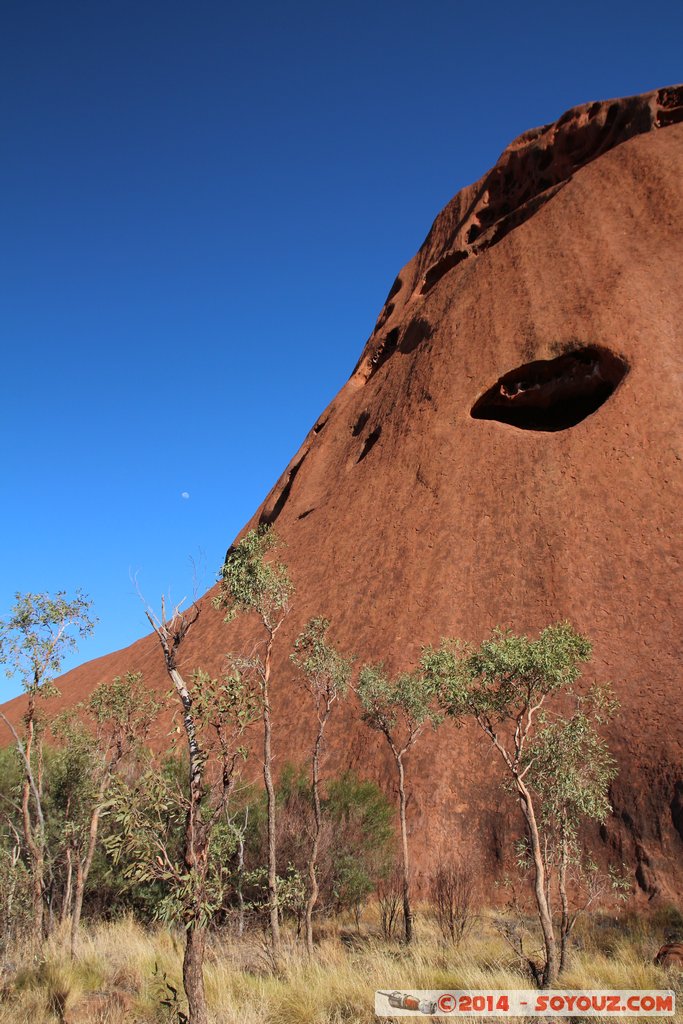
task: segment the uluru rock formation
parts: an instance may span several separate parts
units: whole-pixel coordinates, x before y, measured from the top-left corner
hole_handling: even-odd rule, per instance
[[[611,792],[615,815],[594,839],[599,855],[627,865],[637,893],[673,897],[683,894],[683,719],[680,713],[681,629],[680,605],[683,295],[683,87],[675,86],[639,96],[581,106],[515,140],[483,179],[461,191],[437,217],[421,249],[398,275],[352,376],[316,424],[251,522],[273,523],[287,545],[285,556],[298,591],[280,641],[273,687],[277,762],[300,759],[313,729],[289,655],[292,641],[310,615],[326,615],[340,644],[364,660],[384,658],[392,670],[413,666],[423,645],[446,635],[479,642],[496,623],[527,633],[566,617],[594,642],[594,657],[584,677],[613,682],[623,708],[610,740],[621,770]],[[446,726],[413,753],[410,824],[425,870],[443,845],[462,841],[476,846],[484,871],[499,868],[520,825],[500,795],[498,770],[476,731]],[[142,670],[151,687],[167,689],[161,653],[153,636],[63,676],[59,704],[73,704],[99,682],[127,670]],[[347,707],[330,730],[331,768],[351,767],[394,786],[382,744]],[[245,644],[252,622],[225,624],[208,597],[184,653],[185,664],[219,672],[225,652]],[[18,717],[22,700],[8,706]]]

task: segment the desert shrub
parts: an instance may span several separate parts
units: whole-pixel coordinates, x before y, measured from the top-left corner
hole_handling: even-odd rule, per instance
[[[337,913],[351,910],[358,924],[363,909],[371,893],[376,890],[378,883],[390,873],[395,862],[394,809],[376,784],[359,778],[350,770],[328,783],[328,795],[323,805],[324,813],[332,825],[336,843],[331,855],[332,889],[332,907]]]
[[[377,785],[348,772],[326,781],[322,803],[323,826],[321,831],[318,862],[319,899],[316,911],[321,915],[351,911],[358,920],[368,899],[382,879],[390,874],[394,860],[393,809]],[[299,923],[302,908],[301,897],[306,888],[308,860],[314,825],[310,779],[306,768],[288,764],[283,767],[276,789],[277,807],[276,831],[278,864],[283,866],[279,874],[283,888],[280,899],[283,916],[289,916]],[[251,910],[252,920],[262,921],[267,896],[264,868],[266,861],[266,825],[265,802],[263,795],[252,790],[250,796],[246,849],[245,898]]]
[[[385,939],[389,940],[393,938],[401,915],[403,892],[403,882],[401,870],[397,867],[378,881],[376,889],[379,911],[381,931]]]
[[[28,871],[21,859],[19,845],[0,846],[0,959],[6,952],[22,942],[29,934],[31,926],[31,879]]]
[[[131,870],[132,860],[124,849],[118,858],[114,858],[109,851],[112,839],[117,833],[119,828],[115,815],[105,814],[100,827],[102,842],[96,851],[84,902],[83,916],[90,919],[113,920],[132,915],[142,923],[149,924],[159,918],[160,908],[165,896],[165,885],[156,879],[142,880],[136,878]],[[187,756],[169,754],[160,763],[159,770],[169,786],[175,786],[181,794],[187,793]],[[119,780],[120,787],[135,785],[136,777],[134,771],[127,775],[124,771]],[[178,855],[181,838],[168,835],[169,848],[174,856]]]
[[[21,840],[19,815],[16,805],[18,801],[21,778],[19,761],[14,748],[0,749],[0,957],[29,932],[31,920],[31,895],[30,876],[22,856],[23,845]]]
[[[440,861],[431,878],[429,890],[430,901],[437,922],[444,938],[457,945],[468,935],[474,922],[476,914],[476,893],[474,877],[469,865],[466,860],[450,858]]]

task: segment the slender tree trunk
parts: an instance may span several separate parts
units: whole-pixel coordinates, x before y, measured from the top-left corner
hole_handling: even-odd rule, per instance
[[[209,846],[209,837],[206,824],[201,820],[201,803],[204,795],[203,758],[197,738],[191,698],[180,673],[174,668],[171,674],[182,701],[184,709],[184,724],[188,741],[190,764],[190,797],[186,823],[184,857],[186,869],[197,875],[198,904],[194,909],[194,916],[186,932],[186,944],[183,965],[183,983],[188,1002],[189,1024],[208,1024],[203,973],[206,934],[206,928],[199,923],[201,902],[205,894]]]
[[[244,933],[245,913],[245,904],[243,892],[244,858],[244,837],[247,829],[249,808],[247,807],[245,814],[244,832],[240,833],[238,844],[237,886],[238,912],[238,927],[237,929],[238,937],[242,937]]]
[[[8,882],[9,886],[7,894],[6,911],[3,924],[3,935],[4,945],[7,946],[9,942],[12,928],[14,901],[17,888],[17,877],[15,869],[20,859],[21,849],[18,844],[14,848],[11,855],[11,869]]]
[[[43,784],[44,752],[42,740],[38,737],[36,742],[37,762],[37,771],[35,791],[36,795],[37,839],[41,847],[42,855],[42,872],[43,878],[42,885],[44,906],[43,919],[43,936],[46,940],[52,933],[54,929],[54,903],[55,881],[50,859],[48,856],[45,823],[43,811]]]
[[[44,859],[41,847],[34,842],[32,834],[29,840],[30,832],[25,832],[30,853],[32,873],[32,893],[33,927],[34,939],[40,943],[45,937],[44,890]]]
[[[571,928],[569,906],[566,884],[566,880],[568,861],[568,845],[566,836],[562,834],[561,844],[558,885],[561,905],[560,948],[560,953],[558,974],[561,975],[565,968]]]
[[[41,819],[42,813],[39,794],[31,773],[31,762],[35,732],[34,728],[35,698],[30,693],[26,717],[27,736],[24,751],[24,757],[26,772],[22,790],[22,825],[31,863],[33,924],[34,939],[39,943],[45,938],[44,891],[44,832]],[[36,812],[39,819],[35,827],[32,819],[30,801],[32,792],[36,803]]]
[[[263,691],[264,753],[264,781],[267,797],[268,876],[268,889],[271,941],[274,966],[279,966],[280,952],[281,946],[277,891],[276,848],[276,800],[272,774],[272,763],[271,740],[272,729],[270,713],[269,684],[271,669],[272,650],[274,637],[271,632],[267,646],[264,670]]]
[[[193,916],[186,931],[186,941],[183,965],[183,984],[188,1003],[188,1014],[189,1024],[208,1024],[203,972],[206,938],[206,927],[200,923],[201,904],[205,896],[209,849],[209,836],[206,825],[199,818],[199,803],[202,794],[200,774],[199,785],[192,790],[186,828],[184,859],[187,870],[195,872],[197,876],[197,899],[193,911]]]
[[[557,960],[556,945],[551,912],[546,895],[545,870],[538,827],[531,795],[522,780],[517,777],[515,780],[521,807],[529,829],[535,873],[534,888],[539,920],[543,934],[546,958],[541,980],[541,987],[548,988],[553,986],[557,978]]]
[[[103,808],[103,800],[110,771],[101,782],[97,798],[97,804],[92,812],[89,830],[88,845],[84,860],[77,854],[77,866],[75,896],[71,924],[71,957],[75,958],[77,952],[80,922],[85,888],[92,864],[96,847],[100,816]]]
[[[208,1024],[203,975],[203,964],[207,929],[199,923],[201,903],[204,899],[209,846],[209,836],[206,825],[201,819],[201,804],[204,794],[203,757],[197,735],[191,697],[181,673],[177,670],[175,661],[177,648],[198,615],[178,633],[173,636],[171,646],[162,604],[162,626],[158,625],[148,611],[148,617],[161,643],[167,671],[171,679],[183,709],[183,724],[188,745],[189,761],[189,798],[185,829],[183,857],[186,871],[197,875],[197,902],[186,931],[186,942],[183,963],[183,985],[188,1001],[189,1024]]]
[[[410,900],[410,872],[407,827],[405,781],[404,768],[401,753],[395,754],[399,777],[399,802],[402,848],[402,874],[404,931],[405,943],[411,943],[413,935],[413,918]]]
[[[186,932],[186,939],[183,963],[183,985],[188,1001],[188,1010],[189,1024],[208,1024],[208,1020],[203,973],[203,965],[205,953],[206,935],[206,928],[193,921]]]
[[[37,674],[33,688],[29,690],[28,704],[25,719],[27,737],[23,744],[16,730],[1,711],[0,717],[11,731],[24,766],[21,806],[22,826],[31,866],[32,886],[32,903],[34,923],[34,940],[39,943],[47,936],[45,913],[45,854],[46,848],[45,823],[42,805],[42,747],[36,739],[35,730],[35,690],[38,686],[39,680]],[[38,756],[38,784],[32,768],[32,763],[34,739],[36,743]],[[35,823],[31,811],[31,795],[34,803]]]
[[[543,859],[545,875],[545,886],[546,902],[550,908],[551,902],[552,878],[552,861],[549,857],[548,844],[548,837],[544,836],[543,855]]]
[[[314,812],[314,832],[313,843],[309,863],[309,895],[306,903],[305,914],[306,943],[309,956],[313,956],[313,938],[312,915],[318,899],[319,891],[317,876],[317,864],[322,824],[322,817],[319,787],[320,753],[324,730],[330,708],[328,703],[326,711],[320,721],[313,752],[312,765],[312,789]]]
[[[74,898],[71,922],[70,947],[70,954],[72,959],[76,957],[77,952],[80,921],[82,910],[85,883],[83,867],[80,857],[77,856],[76,863],[76,883],[74,893]]]
[[[61,902],[61,911],[59,915],[59,924],[62,925],[66,922],[71,911],[71,904],[73,893],[74,871],[74,856],[72,848],[68,848],[66,857],[67,865],[67,880],[65,884],[65,892],[62,897]]]

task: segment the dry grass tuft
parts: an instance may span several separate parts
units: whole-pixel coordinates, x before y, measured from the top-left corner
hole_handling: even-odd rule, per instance
[[[205,970],[207,996],[215,1024],[374,1024],[374,991],[379,988],[427,988],[515,989],[532,987],[529,980],[496,930],[492,918],[480,919],[466,942],[457,947],[445,945],[433,923],[426,917],[419,919],[415,944],[409,948],[383,941],[376,928],[367,930],[355,942],[342,941],[339,929],[328,923],[322,928],[314,959],[309,960],[302,945],[287,932],[282,971],[276,976],[269,970],[267,945],[260,934],[252,933],[239,940],[226,934],[214,936]],[[182,937],[164,929],[145,929],[132,919],[97,924],[85,929],[79,959],[71,962],[63,937],[55,936],[38,959],[27,957],[10,984],[0,1010],[0,1024],[172,1024],[177,1018],[172,1009],[162,1004],[174,985],[183,1007],[181,978]],[[595,921],[587,923],[580,935],[562,984],[565,988],[676,988],[679,1001],[683,1002],[680,974],[657,967],[652,961],[659,942],[656,929],[636,918],[626,928],[615,923]]]

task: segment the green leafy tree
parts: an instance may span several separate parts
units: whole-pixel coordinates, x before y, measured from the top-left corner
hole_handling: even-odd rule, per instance
[[[444,711],[457,720],[472,715],[501,758],[527,826],[534,877],[534,895],[545,947],[545,963],[538,972],[537,981],[544,987],[553,987],[559,967],[557,946],[549,895],[540,810],[541,798],[534,792],[533,777],[536,761],[531,751],[541,721],[540,716],[549,699],[569,689],[580,676],[581,666],[591,657],[591,644],[565,621],[545,628],[535,641],[498,628],[476,649],[446,639],[437,650],[429,648],[423,654],[423,671],[439,691]],[[564,765],[546,745],[548,778],[561,779]]]
[[[271,527],[261,526],[250,532],[229,552],[222,568],[219,593],[215,605],[225,611],[226,621],[231,621],[239,612],[253,612],[260,620],[265,636],[265,649],[263,655],[257,654],[247,659],[235,659],[236,670],[243,673],[250,672],[256,676],[261,693],[263,730],[263,770],[267,801],[268,825],[268,883],[270,930],[273,962],[278,966],[280,955],[280,934],[277,890],[278,886],[276,844],[276,794],[273,780],[271,682],[273,649],[276,637],[289,612],[294,588],[286,566],[270,556],[280,543]]]
[[[407,801],[405,778],[405,756],[417,741],[427,724],[436,727],[442,718],[434,706],[434,689],[425,677],[417,673],[403,673],[391,679],[381,665],[363,665],[357,685],[357,692],[361,703],[363,720],[372,728],[383,735],[390,749],[395,762],[398,780],[400,829],[401,833],[401,867],[403,878],[403,913],[405,941],[410,943],[413,933],[413,917],[410,894],[410,867],[406,809]]]
[[[352,910],[358,926],[362,910],[369,896],[392,871],[395,854],[393,822],[395,812],[385,795],[373,781],[358,778],[354,772],[348,771],[328,782],[326,798],[323,803],[323,814],[330,823],[335,837],[330,872],[330,882],[333,907],[338,912]]]
[[[560,908],[559,935],[560,945],[558,974],[564,970],[572,931],[580,915],[607,895],[619,895],[624,890],[624,880],[613,871],[604,874],[585,856],[580,839],[580,827],[584,821],[604,822],[612,810],[609,801],[609,787],[617,774],[616,762],[599,730],[608,724],[618,710],[618,703],[609,689],[594,686],[584,695],[572,695],[572,712],[556,714],[545,713],[540,716],[538,731],[527,748],[523,760],[529,768],[528,779],[540,802],[542,826],[545,842],[543,848],[548,876],[556,874]],[[572,908],[568,883],[570,879],[576,896]]]
[[[321,795],[322,828],[317,869],[319,892],[316,915],[352,913],[358,918],[369,896],[389,873],[395,861],[394,808],[378,786],[369,780],[360,779],[352,771],[336,776],[327,776]],[[310,766],[286,763],[279,774],[276,789],[277,807],[277,862],[288,867],[278,875],[278,897],[281,910],[294,918],[299,928],[303,928],[309,887],[304,887],[303,901],[292,900],[292,895],[300,891],[295,879],[306,881],[311,849],[301,837],[313,833],[315,827]],[[245,838],[245,900],[247,908],[256,914],[268,909],[267,878],[267,814],[265,794],[241,787],[240,798],[247,798],[249,809],[248,828]],[[238,811],[235,816],[243,822],[245,816]]]
[[[23,836],[29,859],[32,883],[33,927],[34,939],[39,942],[49,931],[50,918],[45,912],[47,892],[46,878],[51,872],[46,843],[46,825],[43,804],[43,776],[42,731],[38,717],[37,700],[58,694],[54,681],[67,654],[76,649],[78,640],[91,634],[96,621],[91,614],[91,601],[78,590],[72,599],[64,592],[49,594],[17,593],[9,617],[0,623],[0,662],[5,665],[8,676],[19,676],[27,696],[26,710],[23,717],[23,738],[2,711],[0,717],[11,732],[24,769],[24,777],[21,796],[21,813]]]
[[[311,852],[308,864],[308,894],[305,907],[305,922],[306,942],[309,955],[313,955],[313,939],[312,916],[318,900],[319,892],[317,873],[318,854],[323,826],[320,786],[321,759],[325,729],[335,704],[347,694],[352,668],[352,661],[341,654],[330,642],[328,638],[330,623],[324,618],[313,618],[295,642],[295,650],[291,657],[302,673],[305,687],[313,701],[317,725],[311,759],[311,787],[314,817],[314,823]]]
[[[95,797],[94,779],[97,765],[95,738],[85,727],[74,709],[60,713],[50,724],[50,730],[60,744],[56,749],[46,744],[46,767],[44,775],[45,809],[49,846],[52,851],[53,871],[53,888],[52,901],[56,904],[61,896],[60,922],[65,926],[72,912],[74,889],[74,854],[82,845],[87,826],[90,809]]]
[[[86,703],[78,705],[73,714],[63,716],[55,723],[54,732],[64,740],[65,746],[60,752],[64,787],[67,882],[63,906],[71,911],[71,956],[76,957],[84,895],[96,851],[101,816],[111,804],[111,787],[114,776],[144,743],[150,728],[159,711],[159,703],[142,687],[142,673],[128,673],[96,687]],[[72,902],[72,873],[75,866]]]

